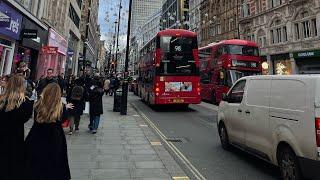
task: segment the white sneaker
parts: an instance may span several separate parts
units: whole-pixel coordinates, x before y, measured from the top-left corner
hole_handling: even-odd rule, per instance
[[[73,133],[71,130],[68,134],[68,135],[72,135]]]

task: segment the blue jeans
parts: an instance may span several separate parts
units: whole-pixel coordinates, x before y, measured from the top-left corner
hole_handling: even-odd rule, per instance
[[[90,125],[89,123],[90,130],[97,130],[99,126],[100,118],[100,116],[90,116]]]

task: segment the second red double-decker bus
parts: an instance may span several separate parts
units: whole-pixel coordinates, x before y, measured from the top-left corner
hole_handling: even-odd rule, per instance
[[[244,76],[254,75],[258,75],[262,73],[261,63],[261,59],[259,56],[259,50],[257,44],[253,42],[244,40],[234,39],[232,40],[225,40],[218,43],[212,43],[205,47],[199,49],[200,68],[201,74],[201,95],[202,99],[209,101],[215,104],[219,103],[221,101],[223,93],[227,93],[229,89],[235,81]]]
[[[139,96],[149,104],[153,105],[166,104],[177,104],[181,105],[196,104],[201,103],[200,91],[199,62],[197,41],[197,37],[195,33],[190,31],[179,29],[171,29],[158,32],[156,36],[148,43],[144,46],[140,52],[139,72],[138,85]]]

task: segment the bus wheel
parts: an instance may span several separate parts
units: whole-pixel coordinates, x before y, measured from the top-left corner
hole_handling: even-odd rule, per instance
[[[215,92],[212,92],[211,97],[211,102],[215,105],[217,105],[216,95]]]

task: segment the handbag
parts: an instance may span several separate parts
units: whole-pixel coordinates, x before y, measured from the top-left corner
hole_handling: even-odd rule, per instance
[[[89,102],[86,102],[85,104],[85,108],[83,112],[85,114],[89,114]]]
[[[62,123],[62,127],[65,128],[69,127],[70,122],[71,121],[67,119]]]

